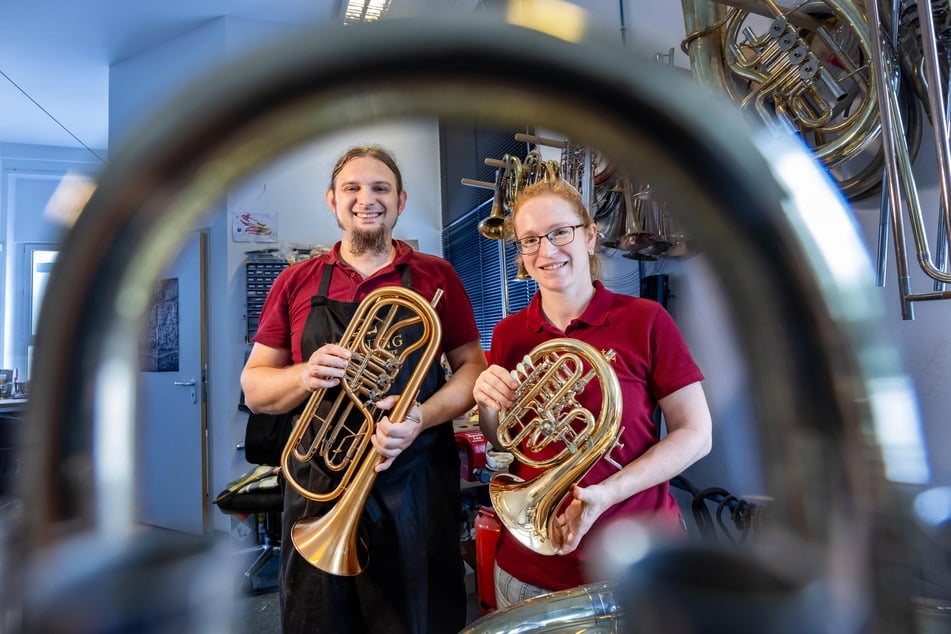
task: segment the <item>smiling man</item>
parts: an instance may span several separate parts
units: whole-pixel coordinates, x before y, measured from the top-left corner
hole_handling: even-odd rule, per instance
[[[326,193],[327,202],[336,217],[338,226],[345,232],[341,246],[344,257],[359,263],[365,257],[375,262],[390,259],[392,255],[391,234],[398,218],[403,212],[407,198],[400,179],[386,161],[368,156],[358,156],[337,167],[332,177],[333,183]]]
[[[291,544],[290,530],[298,519],[323,516],[335,502],[310,502],[289,486],[284,486],[280,589],[283,632],[454,632],[464,627],[466,615],[464,569],[458,538],[458,517],[460,512],[459,461],[451,420],[473,407],[472,387],[486,364],[470,301],[456,271],[442,258],[415,252],[407,243],[392,238],[393,230],[408,201],[400,171],[392,156],[379,147],[363,146],[349,149],[336,163],[325,198],[343,234],[330,252],[285,269],[275,281],[264,305],[253,347],[240,379],[247,405],[255,412],[293,416],[301,411],[313,392],[325,388],[328,405],[339,389],[353,352],[339,343],[362,298],[382,286],[400,286],[413,289],[429,301],[441,290],[443,294],[435,309],[443,329],[436,361],[427,369],[417,400],[401,422],[380,417],[370,442],[383,459],[361,519],[361,539],[367,546],[364,571],[354,577],[327,574],[306,561]],[[318,458],[292,464],[294,479],[310,491],[323,493],[334,488],[341,477]],[[379,407],[389,410],[413,368],[402,372]],[[438,361],[443,353],[453,373],[447,381]],[[395,351],[407,343],[400,338],[384,344]],[[311,424],[316,428],[328,412],[320,408]]]

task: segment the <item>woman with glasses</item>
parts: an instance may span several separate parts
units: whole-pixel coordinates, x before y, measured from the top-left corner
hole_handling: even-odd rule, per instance
[[[703,377],[670,314],[658,302],[610,292],[598,280],[600,261],[594,252],[598,229],[576,189],[564,181],[541,181],[526,188],[517,198],[506,223],[525,271],[540,287],[527,308],[500,321],[494,328],[489,366],[477,379],[472,393],[478,405],[481,428],[496,449],[500,447],[497,434],[500,409],[512,407],[518,382],[510,373],[534,347],[551,338],[568,337],[584,341],[601,351],[614,350],[618,356],[611,364],[618,377],[621,390],[621,436],[618,446],[597,462],[572,489],[567,502],[555,515],[557,555],[543,555],[526,548],[503,529],[496,552],[495,586],[498,609],[533,596],[598,580],[593,566],[603,529],[620,518],[634,518],[660,539],[682,538],[686,531],[676,502],[669,491],[669,481],[711,450],[712,419],[701,384]],[[597,417],[602,396],[590,387],[579,394],[577,399]],[[527,481],[540,471],[516,460],[509,472]],[[667,433],[661,438],[657,410],[662,413]]]

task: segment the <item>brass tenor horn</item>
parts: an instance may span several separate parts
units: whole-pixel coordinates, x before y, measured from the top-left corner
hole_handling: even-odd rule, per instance
[[[546,470],[526,482],[508,473],[497,474],[489,483],[490,498],[502,523],[520,543],[540,554],[552,555],[557,552],[554,536],[553,520],[569,490],[602,456],[620,469],[607,454],[616,445],[620,434],[621,398],[619,381],[610,363],[617,356],[612,349],[603,354],[589,344],[572,338],[556,338],[536,346],[513,371],[513,376],[521,382],[516,391],[515,404],[501,412],[497,435],[503,448],[515,454],[524,464]],[[602,392],[602,403],[598,417],[579,404],[575,397],[596,377]],[[554,443],[564,447],[551,458],[539,459],[531,455]]]
[[[358,529],[360,517],[376,477],[375,467],[382,459],[369,442],[380,414],[374,404],[386,395],[410,355],[422,348],[422,353],[396,404],[388,414],[391,420],[402,421],[414,402],[427,372],[435,358],[441,337],[441,326],[434,308],[443,294],[439,289],[430,303],[413,290],[396,286],[376,289],[361,302],[339,343],[354,353],[335,397],[325,414],[319,407],[327,395],[327,389],[315,390],[294,426],[282,453],[281,464],[286,480],[297,493],[310,501],[325,502],[340,498],[324,516],[300,519],[291,529],[292,544],[309,563],[331,575],[352,576],[362,572],[358,550]],[[327,471],[339,475],[340,480],[331,491],[323,493],[309,490],[293,477],[292,459],[302,463],[317,459],[321,461]],[[422,336],[409,341],[405,329],[422,325]],[[402,344],[395,353],[389,346],[401,339]],[[313,437],[307,442],[308,430],[313,430]],[[409,310],[412,314],[399,313],[401,308]]]

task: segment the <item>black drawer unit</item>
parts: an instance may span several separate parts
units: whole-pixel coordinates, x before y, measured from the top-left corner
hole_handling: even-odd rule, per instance
[[[256,334],[262,309],[268,292],[278,274],[289,265],[287,261],[269,252],[252,252],[247,254],[245,265],[246,295],[246,320],[247,324],[246,343],[251,343],[251,338]]]

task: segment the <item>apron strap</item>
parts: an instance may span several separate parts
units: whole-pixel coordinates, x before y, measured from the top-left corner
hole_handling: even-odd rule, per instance
[[[323,267],[322,275],[317,296],[322,297],[327,297],[334,266],[336,266],[332,263],[331,263]]]

